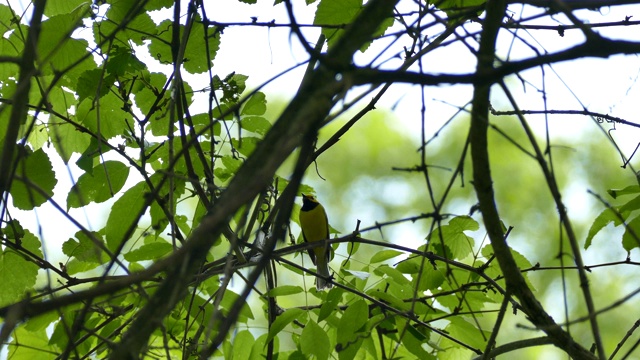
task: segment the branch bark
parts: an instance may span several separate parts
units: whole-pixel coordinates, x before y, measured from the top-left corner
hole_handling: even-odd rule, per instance
[[[475,85],[472,104],[470,135],[474,187],[477,195],[484,223],[496,257],[506,281],[507,292],[517,297],[524,311],[535,326],[547,333],[554,345],[564,350],[572,357],[578,359],[597,359],[594,355],[572,339],[570,335],[554,322],[534,296],[521,274],[505,239],[494,197],[488,150],[488,141],[487,137],[490,93],[491,84],[485,83]],[[481,77],[493,71],[496,38],[506,11],[507,2],[503,0],[487,2],[486,15],[478,55],[476,74]]]

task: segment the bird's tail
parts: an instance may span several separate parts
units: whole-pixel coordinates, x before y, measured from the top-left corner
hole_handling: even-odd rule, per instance
[[[327,258],[318,258],[317,265],[317,272],[321,277],[316,277],[316,286],[317,290],[322,290],[331,288],[332,286],[331,282],[328,280],[331,276],[329,271],[328,262]]]

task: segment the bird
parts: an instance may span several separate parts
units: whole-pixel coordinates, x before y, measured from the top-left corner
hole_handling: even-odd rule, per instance
[[[324,240],[329,238],[329,231],[328,218],[324,208],[313,195],[302,194],[303,204],[299,216],[299,221],[302,231],[303,238],[305,242],[315,242]],[[322,290],[327,289],[332,287],[330,280],[331,276],[329,270],[328,263],[330,259],[330,251],[325,247],[317,247],[308,250],[311,259],[313,263],[317,268],[317,273],[321,276],[316,278],[316,290]]]

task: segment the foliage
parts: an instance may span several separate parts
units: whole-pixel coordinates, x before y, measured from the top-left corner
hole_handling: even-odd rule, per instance
[[[607,178],[599,174],[621,170],[612,162],[611,146],[569,138],[578,155],[562,150],[559,138],[537,137],[525,115],[584,115],[595,119],[583,131],[638,124],[587,110],[549,111],[546,87],[537,88],[526,69],[552,69],[557,62],[640,52],[640,43],[604,37],[574,15],[593,5],[534,1],[523,9],[544,9],[543,15],[516,15],[515,4],[469,0],[426,2],[375,0],[276,1],[272,6],[290,15],[286,22],[250,18],[245,22],[215,21],[216,2],[153,0],[142,1],[34,0],[23,14],[13,1],[0,4],[0,147],[0,191],[3,195],[0,258],[0,318],[0,347],[9,358],[91,358],[376,359],[409,358],[432,359],[490,358],[529,347],[528,357],[538,356],[543,345],[554,344],[558,352],[579,359],[632,356],[637,337],[625,311],[634,309],[637,288],[623,288],[592,269],[636,266],[631,253],[640,246],[640,191],[635,174]],[[280,110],[269,83],[254,85],[249,73],[219,71],[217,65],[226,54],[229,32],[256,29],[267,31],[286,28],[286,39],[303,43],[306,71],[291,88],[298,89]],[[300,243],[296,194],[316,192],[329,212],[333,238],[319,244]],[[574,211],[562,196],[578,177],[566,170],[580,167],[601,213],[588,221],[573,220]],[[565,50],[541,51],[518,31],[536,29],[553,33],[580,32],[587,39]],[[315,272],[304,252],[312,246],[332,247],[333,289],[318,292],[313,285]],[[428,90],[448,86],[471,91],[453,107],[457,113],[444,121],[425,105]],[[381,99],[404,92],[419,95],[418,124],[399,121],[384,106]],[[611,223],[621,229],[615,249],[627,254],[622,261],[611,261],[598,242]],[[545,110],[521,110],[513,94],[518,86],[536,90]],[[448,58],[451,46],[471,57],[470,64],[447,61],[448,73],[430,67],[435,59]],[[516,60],[496,47],[506,41],[524,45],[533,52]],[[30,213],[64,218],[56,227],[30,226]],[[530,25],[535,18],[552,19],[563,12],[571,25]],[[294,15],[300,6],[313,13],[313,23],[302,23]],[[615,279],[630,286],[632,275],[621,273]],[[246,10],[260,5],[255,1],[239,0]],[[621,150],[624,169],[634,169]],[[490,92],[501,91],[504,97],[494,102]],[[608,199],[597,194],[609,188]],[[627,19],[618,25],[638,25]],[[72,229],[67,239],[61,228]]]

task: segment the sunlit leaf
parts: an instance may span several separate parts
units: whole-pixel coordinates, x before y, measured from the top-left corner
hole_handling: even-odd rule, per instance
[[[315,356],[316,359],[323,360],[328,359],[331,351],[330,341],[325,330],[312,320],[308,320],[300,338],[300,345],[304,354]]]
[[[16,208],[24,210],[30,210],[45,203],[49,197],[53,195],[54,188],[58,181],[56,179],[52,164],[48,156],[42,149],[32,152],[25,148],[18,148],[23,151],[21,160],[19,161],[15,172],[18,177],[13,181],[10,192],[13,199],[13,203]]]
[[[67,208],[79,208],[91,202],[100,203],[112,198],[115,194],[121,190],[125,183],[129,173],[129,167],[118,161],[107,161],[102,164],[97,165],[92,172],[83,174],[72,188],[67,197]]]

